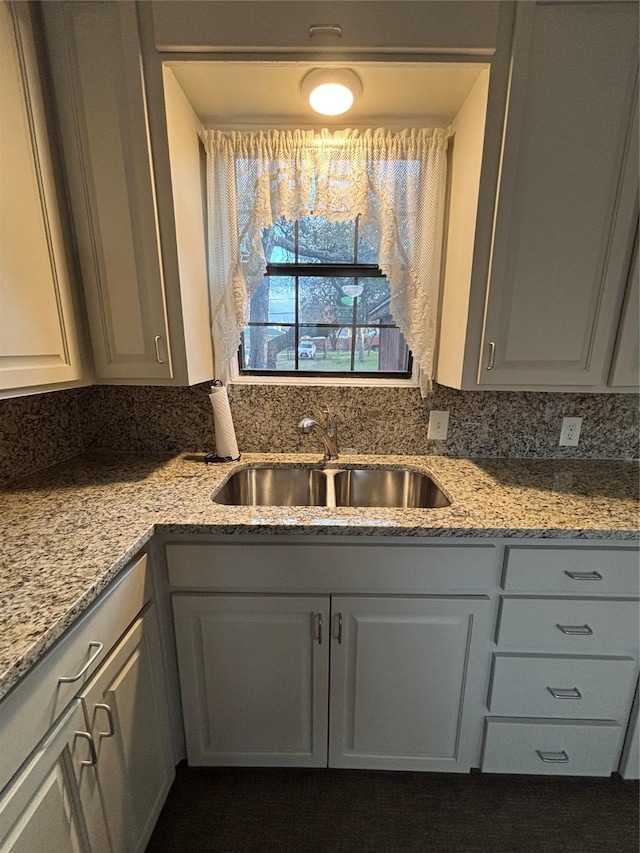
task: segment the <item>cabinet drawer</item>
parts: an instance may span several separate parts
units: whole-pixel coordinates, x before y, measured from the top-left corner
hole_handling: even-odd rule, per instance
[[[639,551],[635,548],[572,548],[508,547],[506,551],[505,570],[503,584],[505,590],[581,595],[589,594],[602,595],[638,595],[640,591]]]
[[[585,776],[608,776],[618,768],[624,728],[612,722],[553,721],[534,719],[515,720],[497,717],[486,719],[484,748],[481,768],[483,772]]]
[[[481,546],[370,544],[303,544],[292,542],[269,543],[257,542],[240,544],[210,543],[167,544],[166,551],[170,586],[175,588],[262,592],[272,590],[310,593],[366,591],[373,592],[483,591],[499,584],[498,552],[493,545]]]
[[[626,652],[637,658],[639,638],[639,604],[636,600],[614,599],[590,599],[511,597],[504,596],[501,603],[498,630],[498,642],[503,649],[521,650],[525,651],[541,649],[560,653],[591,654],[614,654]]]
[[[4,786],[45,733],[82,687],[151,596],[151,586],[147,574],[147,556],[143,556],[115,581],[82,618],[73,626],[0,704],[0,789]]]
[[[505,716],[624,720],[628,718],[638,672],[636,661],[630,658],[522,655],[496,653],[494,657],[488,708],[492,714]]]

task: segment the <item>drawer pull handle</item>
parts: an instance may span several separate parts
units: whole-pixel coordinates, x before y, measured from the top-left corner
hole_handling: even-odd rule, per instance
[[[579,688],[568,688],[564,689],[558,688],[553,688],[548,686],[546,689],[555,699],[581,699],[582,695],[578,689]]]
[[[593,631],[591,627],[587,624],[574,626],[557,624],[557,628],[565,634],[570,635],[592,635]]]
[[[80,761],[81,766],[95,766],[97,763],[97,754],[93,737],[92,737],[91,733],[84,731],[75,731],[75,738],[79,737],[84,739],[88,742],[90,754],[90,759]]]
[[[574,580],[599,581],[603,579],[603,577],[600,573],[596,571],[586,572],[572,572],[565,569],[565,574],[570,578]]]
[[[322,36],[329,35],[340,37],[342,36],[342,28],[338,25],[311,25],[309,28],[309,37],[311,38],[318,35]]]
[[[109,726],[109,732],[99,732],[99,736],[106,738],[113,737],[115,733],[115,727],[112,709],[108,704],[104,703],[95,703],[95,710],[99,709],[104,710],[107,715]]]
[[[544,752],[536,749],[537,754],[542,761],[546,763],[569,763],[569,756],[564,750],[557,752]]]
[[[100,654],[103,648],[104,648],[103,643],[95,641],[89,643],[89,650],[95,647],[95,651],[89,657],[87,661],[77,674],[73,676],[59,677],[58,682],[61,683],[71,683],[77,681],[85,674],[92,664]]]

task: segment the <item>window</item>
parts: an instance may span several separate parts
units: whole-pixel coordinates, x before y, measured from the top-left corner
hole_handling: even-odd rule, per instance
[[[410,373],[409,345],[417,368],[416,377],[422,395],[428,394],[432,381],[436,339],[449,129],[410,128],[395,133],[384,128],[330,132],[326,129],[245,132],[202,131],[207,157],[208,238],[211,321],[217,377],[228,382],[240,351],[240,371],[265,375],[343,376],[386,377],[384,381],[405,382]]]
[[[361,233],[359,218],[348,222],[330,222],[322,217],[308,216],[293,222],[282,219],[262,232],[262,243],[267,263],[266,274],[250,299],[248,325],[243,329],[239,354],[239,371],[246,375],[363,376],[406,378],[411,376],[412,359],[404,338],[391,316],[389,283],[378,267],[377,252]]]

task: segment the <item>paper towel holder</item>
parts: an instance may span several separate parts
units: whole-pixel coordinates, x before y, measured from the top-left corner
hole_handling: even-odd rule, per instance
[[[241,459],[241,453],[235,460],[232,456],[222,457],[218,456],[214,453],[207,453],[204,457],[204,461],[206,464],[217,463],[223,463],[236,462]]]
[[[237,462],[242,458],[240,452],[237,457],[227,456],[220,456],[213,452],[205,454],[204,459],[205,464]],[[214,379],[212,383],[212,389],[217,388],[224,387],[224,383],[219,379]]]

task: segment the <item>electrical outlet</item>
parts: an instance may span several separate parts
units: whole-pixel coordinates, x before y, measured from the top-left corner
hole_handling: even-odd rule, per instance
[[[429,415],[427,438],[433,440],[443,440],[447,438],[449,415],[449,411],[440,411],[432,410]]]
[[[582,422],[582,417],[564,417],[563,419],[559,442],[559,446],[578,446]]]

